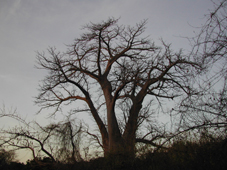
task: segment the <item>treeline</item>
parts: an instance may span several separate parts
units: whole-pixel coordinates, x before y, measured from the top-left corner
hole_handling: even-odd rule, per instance
[[[172,145],[167,148],[162,148],[158,150],[154,150],[151,148],[146,150],[146,152],[138,156],[132,160],[128,160],[127,158],[123,158],[119,156],[119,158],[108,157],[104,158],[102,157],[90,160],[91,161],[83,161],[77,162],[70,164],[66,164],[59,162],[54,162],[49,158],[45,157],[38,160],[28,160],[26,164],[15,162],[12,160],[9,161],[8,158],[11,155],[6,152],[1,151],[0,160],[1,163],[0,168],[2,170],[11,170],[15,169],[20,170],[56,170],[65,169],[69,170],[73,169],[80,170],[104,170],[108,169],[113,170],[125,169],[138,170],[144,169],[149,170],[189,170],[193,169],[200,170],[221,170],[227,169],[227,138],[223,137],[218,137],[206,136],[206,138],[202,138],[198,141],[180,139],[172,143]]]

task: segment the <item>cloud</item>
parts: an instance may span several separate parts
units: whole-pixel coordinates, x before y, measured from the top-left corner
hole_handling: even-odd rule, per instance
[[[13,3],[11,8],[9,12],[11,14],[9,15],[14,15],[15,14],[15,10],[16,12],[19,7],[20,9],[21,0],[15,0],[14,3]]]
[[[20,7],[21,5],[21,0],[13,0],[15,1],[11,0],[13,1],[2,1],[0,4],[0,17],[4,19],[4,20],[8,20],[13,16],[14,16]]]

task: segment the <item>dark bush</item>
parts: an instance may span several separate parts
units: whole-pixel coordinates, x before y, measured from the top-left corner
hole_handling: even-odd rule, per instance
[[[40,159],[41,162],[46,164],[37,164],[34,160],[28,161],[26,165],[20,163],[12,162],[5,163],[1,161],[0,170],[11,170],[15,169],[20,170],[81,170],[142,170],[140,169],[147,170],[203,170],[227,170],[227,139],[218,139],[206,140],[202,140],[197,142],[187,141],[175,141],[169,148],[165,149],[160,149],[155,151],[149,152],[139,158],[131,159],[126,158],[128,157],[116,156],[110,156],[106,158],[99,158],[91,160],[88,162],[83,161],[72,164],[66,164],[54,162],[47,158]]]

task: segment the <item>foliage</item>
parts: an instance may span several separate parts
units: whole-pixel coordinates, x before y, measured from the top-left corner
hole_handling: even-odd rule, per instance
[[[146,154],[146,158],[142,160],[143,164],[141,166],[145,169],[153,169],[157,170],[172,169],[186,170],[193,169],[208,169],[206,170],[213,169],[211,170],[218,169],[226,169],[227,165],[226,158],[227,160],[227,145],[226,141],[222,138],[208,138],[204,139],[195,141],[191,140],[192,141],[182,140],[176,141],[167,149],[162,149],[155,152],[151,152]]]
[[[7,164],[11,164],[9,163],[12,162],[15,158],[15,152],[11,151],[8,151],[4,150],[6,149],[0,148],[0,166],[3,166]]]
[[[58,162],[54,162],[49,158],[39,158],[39,162],[41,162],[44,164],[39,164],[34,160],[28,161],[26,165],[20,164],[20,169],[41,170],[75,169],[82,170],[120,170],[118,169],[127,170],[141,170],[139,169],[164,170],[168,169],[171,170],[188,170],[192,169],[203,170],[203,169],[210,170],[214,170],[216,169],[223,170],[227,168],[227,140],[226,136],[223,136],[214,138],[207,134],[206,137],[202,137],[198,140],[193,139],[189,140],[175,140],[168,148],[155,151],[153,150],[137,158],[132,161],[127,160],[127,158],[115,159],[108,157],[104,158],[102,157],[90,160],[86,162],[84,161],[75,163],[67,164]],[[7,166],[8,170],[16,165],[9,161],[9,166]]]

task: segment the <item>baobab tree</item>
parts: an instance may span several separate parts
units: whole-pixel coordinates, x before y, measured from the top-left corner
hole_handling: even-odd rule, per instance
[[[111,18],[98,24],[90,23],[83,28],[88,31],[81,35],[80,38],[76,38],[74,42],[65,53],[58,52],[55,48],[48,48],[48,55],[40,52],[37,53],[38,68],[45,69],[49,71],[47,75],[40,86],[40,93],[37,97],[36,102],[42,109],[49,108],[55,108],[54,114],[61,108],[63,103],[72,104],[75,106],[75,111],[85,112],[89,112],[98,126],[101,136],[101,145],[105,155],[123,155],[134,156],[136,142],[140,142],[149,143],[155,145],[154,138],[148,139],[146,134],[140,138],[137,138],[136,133],[144,122],[152,113],[150,109],[155,99],[160,107],[167,100],[175,100],[183,94],[192,95],[196,92],[191,85],[195,73],[199,73],[203,68],[199,60],[190,56],[183,55],[182,51],[173,52],[168,44],[162,42],[162,47],[157,46],[147,37],[142,36],[145,30],[146,21],[142,21],[133,27],[129,26],[122,26],[117,24],[118,20]],[[106,116],[107,124],[103,118],[103,114]],[[86,105],[81,105],[82,101]],[[86,106],[83,108],[78,106]]]

